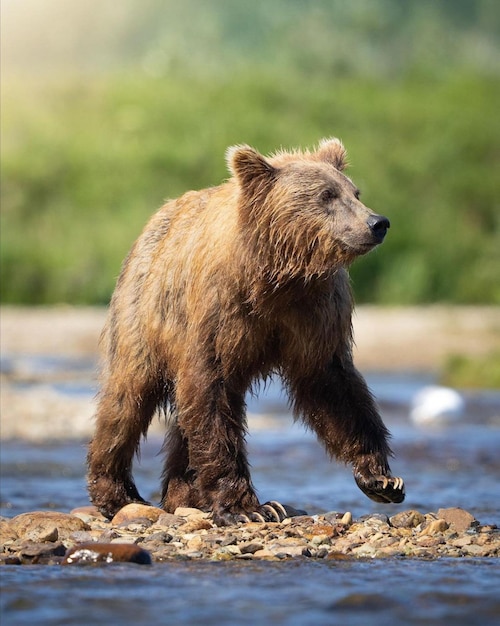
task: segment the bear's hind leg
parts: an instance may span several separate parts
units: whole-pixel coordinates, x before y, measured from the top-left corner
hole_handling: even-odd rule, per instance
[[[189,459],[188,442],[182,434],[176,421],[169,425],[169,431],[166,436],[163,450],[166,454],[164,469],[162,476],[162,495],[161,506],[167,511],[173,513],[177,507],[184,507],[203,508],[204,504],[195,483],[196,472],[189,468]]]
[[[108,384],[101,393],[96,416],[96,429],[89,446],[87,458],[88,470],[87,480],[90,499],[103,515],[110,518],[123,506],[132,502],[145,502],[139,493],[132,477],[132,461],[139,448],[141,435],[145,435],[157,405],[157,397],[151,393],[147,394],[142,390],[134,389],[132,385],[126,389],[112,390]]]
[[[190,368],[179,375],[176,391],[179,430],[174,439],[174,462],[167,462],[166,481],[163,488],[167,487],[166,504],[170,509],[176,498],[186,497],[198,502],[200,508],[212,512],[215,523],[220,526],[249,521],[280,521],[287,516],[285,509],[278,502],[260,505],[251,481],[245,446],[245,410],[244,395],[245,385],[234,385],[218,377],[212,384],[209,367],[204,373]],[[180,446],[181,432],[185,442]],[[178,476],[174,477],[174,466]]]

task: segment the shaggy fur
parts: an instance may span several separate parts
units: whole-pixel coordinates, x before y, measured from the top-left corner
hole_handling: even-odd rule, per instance
[[[132,460],[157,408],[167,408],[170,414],[163,479],[162,507],[171,512],[178,506],[193,506],[212,512],[217,524],[230,523],[256,511],[265,513],[252,487],[245,445],[245,392],[257,381],[278,373],[287,388],[295,414],[314,430],[331,456],[352,465],[358,486],[374,500],[400,502],[404,497],[403,480],[390,477],[388,434],[364,381],[352,363],[351,317],[353,308],[347,265],[382,241],[390,223],[361,204],[357,188],[343,173],[347,154],[339,140],[323,140],[314,152],[280,152],[267,159],[246,145],[228,149],[227,158],[232,178],[220,186],[186,194],[165,204],[151,219],[124,262],[111,304],[102,339],[104,362],[95,433],[88,452],[88,482],[91,499],[108,518],[126,503],[142,500],[132,478]]]

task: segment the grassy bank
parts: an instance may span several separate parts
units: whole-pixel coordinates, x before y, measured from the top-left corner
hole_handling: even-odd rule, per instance
[[[355,265],[352,272],[357,300],[384,303],[418,303],[436,301],[471,303],[500,303],[500,237],[497,171],[499,167],[500,120],[495,108],[500,99],[500,86],[497,80],[461,72],[444,77],[424,80],[417,72],[398,79],[338,77],[326,82],[324,75],[309,77],[306,89],[303,75],[290,73],[277,76],[256,70],[232,77],[188,78],[174,74],[157,78],[124,74],[40,85],[11,81],[3,101],[1,270],[2,300],[9,303],[105,303],[109,297],[123,257],[150,214],[165,200],[189,189],[216,184],[226,177],[224,150],[230,144],[247,141],[266,153],[281,146],[312,145],[322,136],[337,135],[345,141],[353,167],[348,172],[363,190],[363,200],[374,209],[389,216],[393,226],[383,247]]]

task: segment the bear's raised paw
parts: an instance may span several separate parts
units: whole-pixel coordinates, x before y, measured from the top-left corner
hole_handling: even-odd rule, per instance
[[[404,482],[401,477],[390,477],[381,475],[365,478],[359,474],[355,474],[355,479],[358,486],[362,492],[375,502],[384,503],[400,503],[404,501],[405,497],[405,491]]]

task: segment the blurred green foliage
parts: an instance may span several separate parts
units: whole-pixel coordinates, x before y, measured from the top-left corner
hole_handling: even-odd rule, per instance
[[[500,157],[498,6],[494,1],[443,0],[408,3],[389,0],[320,1],[286,0],[244,2],[188,0],[182,1],[74,2],[81,10],[77,17],[67,14],[75,46],[58,48],[50,28],[45,33],[47,49],[33,49],[33,33],[21,31],[17,44],[7,36],[5,67],[2,90],[1,231],[1,281],[3,303],[107,303],[123,258],[148,218],[165,200],[191,189],[217,184],[227,176],[223,154],[228,145],[246,142],[267,153],[282,147],[313,146],[323,136],[339,136],[345,143],[353,166],[348,172],[362,190],[364,203],[391,219],[392,226],[384,246],[355,264],[351,270],[357,302],[408,304],[433,302],[500,303],[500,209],[498,177]],[[47,0],[51,28],[71,3]],[[99,22],[92,22],[92,10],[98,12]]]
[[[473,388],[500,389],[500,352],[494,351],[481,356],[473,357],[462,355],[451,355],[444,363],[440,377],[440,383],[458,388],[465,388],[469,389]]]

